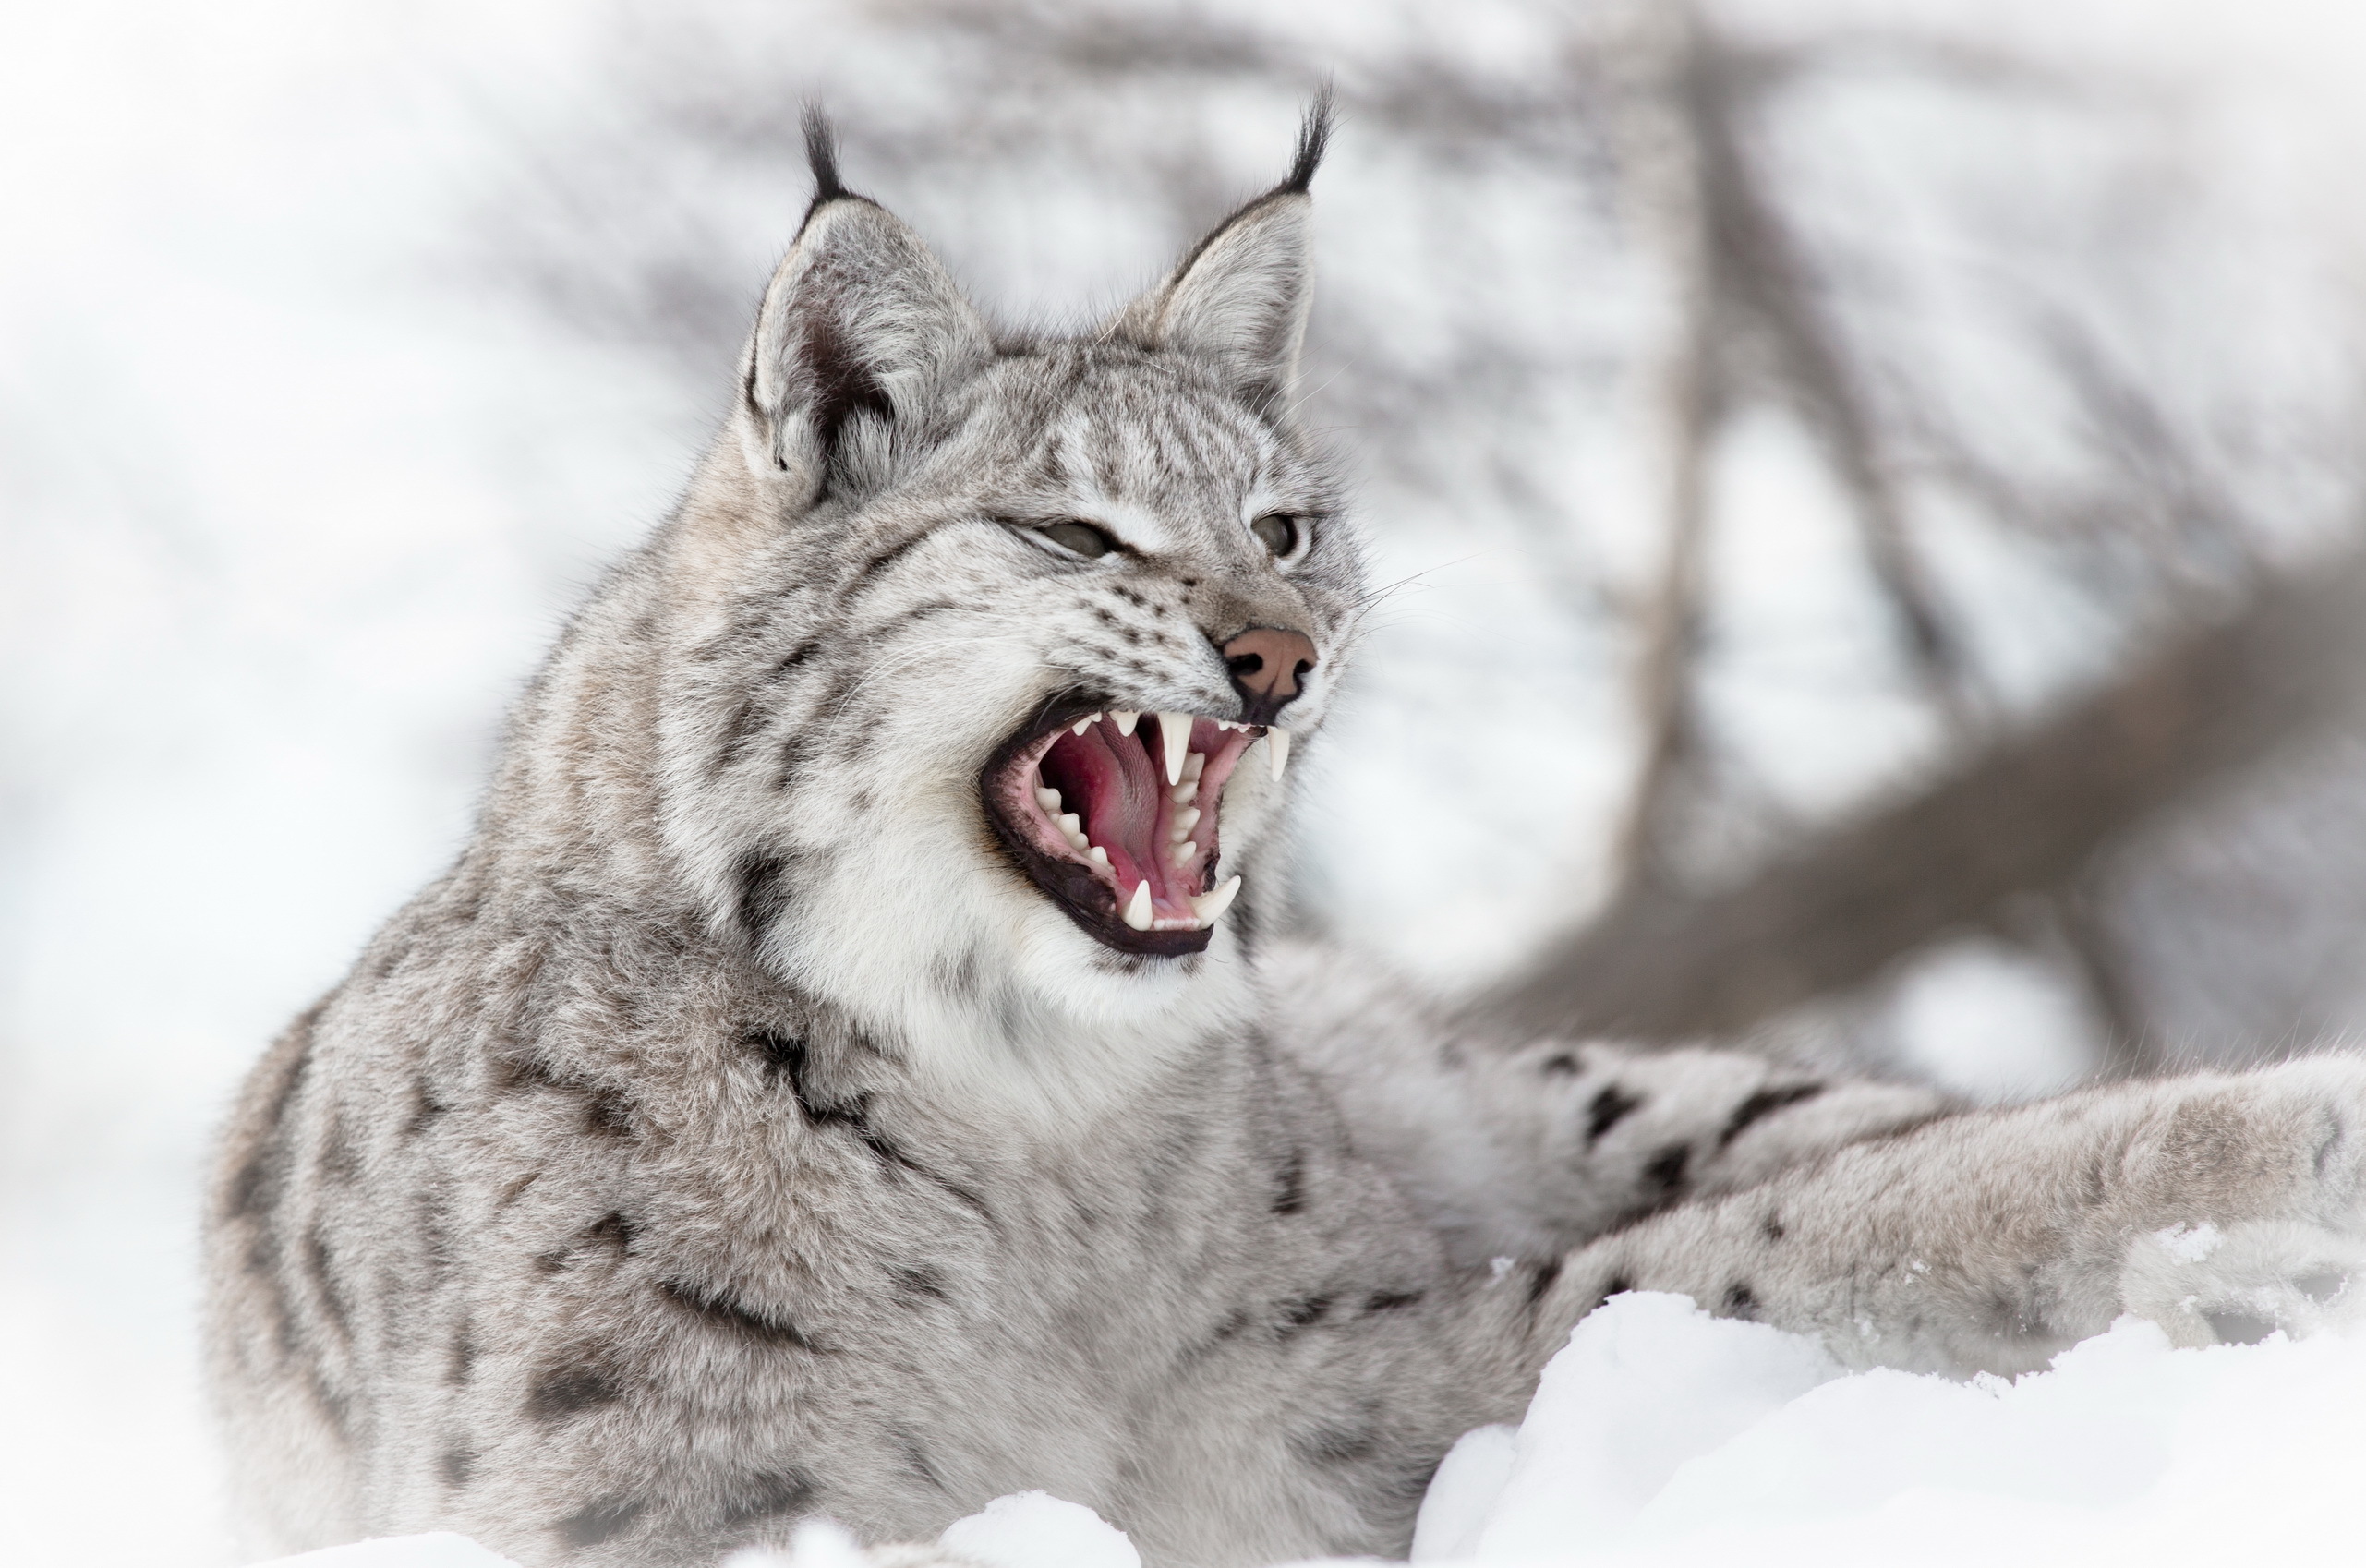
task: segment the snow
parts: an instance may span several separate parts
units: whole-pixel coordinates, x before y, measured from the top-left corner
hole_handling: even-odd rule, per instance
[[[2174,1349],[2158,1327],[2131,1319],[2058,1357],[2050,1369],[2012,1380],[1844,1370],[1817,1342],[1758,1324],[1713,1318],[1682,1297],[1637,1292],[1617,1297],[1580,1323],[1547,1369],[1523,1423],[1468,1433],[1443,1464],[1421,1509],[1412,1562],[1565,1568],[1809,1568],[2013,1563],[2018,1568],[2140,1561],[2154,1568],[2342,1559],[2366,1547],[2355,1478],[2366,1447],[2366,1339],[2341,1333],[2204,1349]],[[1128,1538],[1084,1507],[1034,1491],[1004,1498],[947,1529],[938,1545],[985,1568],[1141,1568]],[[270,1568],[498,1568],[506,1561],[453,1535],[377,1541],[281,1561]],[[818,1522],[800,1529],[786,1568],[860,1568],[865,1559],[841,1529]],[[732,1568],[779,1568],[779,1559],[749,1552]],[[2201,1238],[2198,1229],[2163,1239],[2167,1247]]]

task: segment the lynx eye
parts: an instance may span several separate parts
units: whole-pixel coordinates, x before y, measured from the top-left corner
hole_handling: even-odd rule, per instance
[[[1116,540],[1105,532],[1091,525],[1074,520],[1044,526],[1040,531],[1044,537],[1074,554],[1087,558],[1098,558],[1117,548]]]
[[[1285,558],[1297,549],[1299,534],[1297,520],[1286,514],[1275,513],[1260,516],[1250,524],[1250,530],[1276,559]]]

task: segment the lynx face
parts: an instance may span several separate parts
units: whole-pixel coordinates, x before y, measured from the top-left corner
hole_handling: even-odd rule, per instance
[[[703,873],[710,899],[789,977],[923,1036],[960,1017],[1011,1040],[1124,1022],[1156,1037],[1200,1027],[1238,1006],[1237,958],[1274,893],[1266,870],[1292,754],[1328,712],[1360,604],[1360,550],[1332,479],[1291,422],[1289,394],[1306,311],[1306,180],[1320,147],[1302,147],[1298,174],[1227,221],[1165,283],[1084,340],[1020,340],[993,333],[910,230],[874,203],[840,191],[824,157],[824,188],[759,312],[723,471],[710,462],[682,523],[702,632],[669,699],[669,837]]]

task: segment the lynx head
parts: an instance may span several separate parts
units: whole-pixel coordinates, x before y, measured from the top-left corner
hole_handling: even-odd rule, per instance
[[[739,403],[664,547],[666,594],[694,625],[661,701],[664,831],[715,911],[782,974],[918,1041],[960,1024],[1012,1044],[1080,1033],[1170,1041],[1238,1009],[1242,960],[1274,906],[1275,820],[1304,745],[1330,708],[1360,594],[1360,555],[1335,488],[1294,420],[1293,389],[1309,303],[1308,188],[1328,131],[1318,103],[1288,178],[1219,224],[1165,281],[1091,333],[1067,339],[1008,334],[988,325],[912,231],[875,202],[841,187],[827,127],[808,126],[817,195],[766,294],[742,361]]]

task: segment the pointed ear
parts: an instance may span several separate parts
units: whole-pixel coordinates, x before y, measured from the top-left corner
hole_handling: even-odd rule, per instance
[[[1311,105],[1301,127],[1291,174],[1278,186],[1237,211],[1200,243],[1167,280],[1135,301],[1111,322],[1107,334],[1153,349],[1192,355],[1213,362],[1241,399],[1259,408],[1285,408],[1295,383],[1310,299],[1309,188],[1332,129],[1331,94],[1326,88]]]
[[[993,358],[992,334],[936,258],[907,225],[870,199],[848,191],[839,182],[832,135],[826,121],[809,113],[805,134],[817,192],[792,247],[770,280],[742,365],[742,393],[752,428],[747,454],[752,466],[786,484],[808,505],[833,491],[860,491],[885,481],[898,451],[937,394]]]

